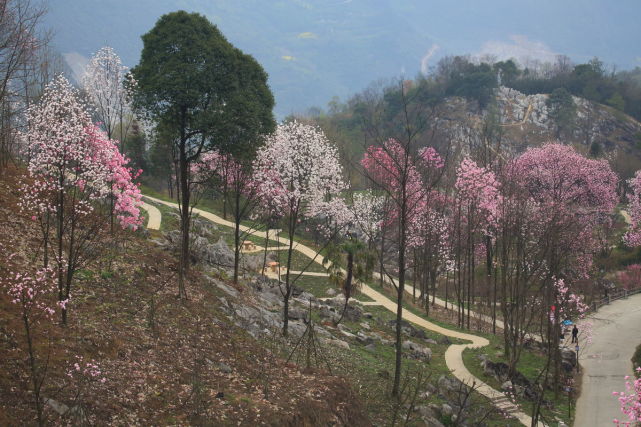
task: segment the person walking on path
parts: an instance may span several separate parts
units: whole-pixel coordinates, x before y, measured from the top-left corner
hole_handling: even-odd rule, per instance
[[[578,343],[578,331],[579,331],[576,325],[574,325],[572,332],[572,343]]]

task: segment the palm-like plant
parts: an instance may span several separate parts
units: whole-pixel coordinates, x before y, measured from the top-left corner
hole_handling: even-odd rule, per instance
[[[352,233],[348,232],[346,240],[338,244],[332,245],[328,248],[327,254],[323,260],[323,265],[327,268],[330,282],[342,291],[345,298],[344,306],[340,318],[334,323],[337,325],[341,322],[347,309],[349,300],[359,287],[358,281],[365,279],[372,273],[367,267],[372,256],[363,243]],[[342,268],[344,256],[346,259],[346,269]]]

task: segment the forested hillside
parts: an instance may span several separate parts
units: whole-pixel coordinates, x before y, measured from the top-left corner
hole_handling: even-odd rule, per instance
[[[575,65],[563,56],[522,65],[489,57],[447,56],[419,77],[379,81],[343,102],[333,97],[326,111],[316,107],[278,122],[274,114],[276,100],[260,59],[241,49],[207,16],[181,9],[160,15],[143,30],[141,55],[133,67],[125,66],[115,48],[105,46],[93,53],[74,81],[42,25],[47,9],[29,0],[0,1],[0,409],[1,425],[213,425],[502,427],[567,425],[576,419],[604,425],[621,416],[640,422],[641,379],[635,379],[630,361],[641,337],[641,311],[629,308],[641,302],[641,134],[638,71],[611,72],[597,59]],[[321,27],[334,31],[359,11],[378,22],[424,10],[377,0],[369,10],[360,2],[295,2],[298,12],[321,9],[338,21]],[[404,39],[366,26],[363,38],[405,56]],[[294,29],[296,22],[271,21],[292,2],[282,1],[262,17],[258,2],[249,2],[256,23]],[[301,43],[323,41],[312,31],[297,33]],[[301,98],[309,94],[299,82],[283,82]],[[364,41],[361,53],[377,64],[376,50]],[[245,4],[219,3],[215,10],[242,11]],[[110,16],[104,1],[93,12]],[[252,35],[268,39],[256,26]]]
[[[573,146],[586,155],[597,158],[606,158],[623,178],[630,178],[641,164],[641,88],[638,72],[606,73],[602,64],[596,59],[586,64],[573,65],[561,57],[556,64],[545,64],[534,69],[523,68],[510,61],[491,63],[473,63],[467,56],[442,59],[434,73],[427,77],[414,80],[392,80],[371,85],[368,89],[353,96],[343,103],[336,99],[328,105],[327,110],[310,109],[305,117],[314,121],[340,143],[347,158],[354,163],[372,139],[375,125],[384,130],[377,137],[398,135],[398,123],[405,103],[417,118],[419,146],[447,147],[455,155],[478,155],[496,157],[498,151],[508,156],[556,139]]]

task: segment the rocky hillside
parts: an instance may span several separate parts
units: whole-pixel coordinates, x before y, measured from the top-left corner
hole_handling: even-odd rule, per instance
[[[636,170],[641,168],[641,123],[626,115],[609,107],[577,97],[572,97],[576,107],[576,115],[566,129],[559,131],[546,103],[549,94],[526,95],[507,87],[500,87],[495,93],[496,109],[488,108],[479,113],[478,103],[461,98],[448,98],[442,105],[437,116],[437,126],[465,153],[481,145],[485,127],[494,121],[495,133],[498,137],[502,149],[515,153],[520,152],[531,146],[537,146],[548,141],[557,140],[572,144],[583,153],[607,158],[615,169],[624,177],[629,177]]]
[[[39,378],[44,378],[41,394],[45,407],[46,425],[234,425],[251,423],[270,425],[370,425],[359,399],[345,380],[320,368],[306,369],[286,361],[286,355],[240,323],[251,313],[257,313],[250,296],[232,288],[222,277],[210,274],[195,266],[190,275],[187,302],[176,299],[176,258],[149,241],[150,234],[144,230],[136,233],[123,233],[104,245],[104,252],[77,274],[69,307],[70,318],[67,327],[60,326],[57,318],[42,321],[32,333]],[[1,279],[0,290],[0,387],[0,425],[35,425],[28,363],[29,353],[18,305],[13,304]],[[0,278],[6,278],[8,270],[30,272],[29,265],[37,264],[38,230],[35,222],[19,214],[17,188],[21,173],[15,169],[0,178]],[[89,371],[73,367],[87,364],[97,367]],[[230,293],[235,294],[234,303],[228,302]]]
[[[570,95],[575,107],[571,116],[561,127],[547,105],[550,94],[527,95],[503,86],[493,90],[489,103],[481,108],[477,100],[456,96],[443,97],[437,90],[419,82],[405,81],[409,110],[418,111],[412,125],[424,130],[415,136],[419,145],[432,145],[443,153],[449,145],[457,157],[472,153],[479,158],[488,140],[494,152],[499,151],[508,157],[549,141],[560,141],[574,146],[581,154],[607,159],[615,171],[624,179],[631,177],[635,171],[641,169],[641,123],[629,116],[608,106]],[[366,145],[376,142],[371,138],[405,137],[398,127],[403,123],[401,97],[398,92],[398,85],[393,85],[378,92],[366,92],[355,96],[333,113],[319,116],[314,119],[344,150],[354,163],[359,162]],[[368,128],[375,124],[378,128],[375,132]],[[379,102],[374,109],[372,102]],[[385,112],[379,116],[368,116]]]

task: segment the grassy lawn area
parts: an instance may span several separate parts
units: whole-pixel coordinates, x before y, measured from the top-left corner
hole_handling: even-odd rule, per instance
[[[330,289],[334,289],[337,293],[340,292],[326,277],[308,276],[302,275],[295,281],[294,285],[299,287],[319,298],[326,298],[331,296],[326,292]],[[374,301],[366,295],[362,294],[358,291],[356,291],[349,300],[354,299],[363,302],[370,302]],[[368,307],[364,307],[364,311],[370,311]]]
[[[484,374],[480,362],[479,355],[486,355],[494,362],[506,362],[504,355],[501,337],[479,333],[490,340],[490,345],[486,347],[478,349],[466,349],[463,354],[463,359],[466,366],[471,373],[479,378],[495,389],[501,390],[501,383],[493,377]],[[559,399],[555,401],[553,391],[546,390],[545,395],[545,399],[553,403],[554,407],[551,411],[543,407],[542,413],[546,421],[552,423],[557,417],[571,426],[568,410],[568,397],[566,393],[559,393]],[[534,381],[545,364],[545,356],[537,354],[532,351],[523,350],[517,370],[530,380]],[[523,398],[517,398],[517,402],[522,409],[527,414],[531,414],[533,409],[533,402]]]
[[[395,350],[393,346],[375,342],[375,351],[368,350],[354,339],[344,338],[349,344],[350,348],[346,349],[326,344],[322,345],[322,353],[334,373],[348,378],[364,403],[374,425],[390,425],[392,416],[395,409],[394,400],[389,395],[392,385],[394,370]],[[430,363],[404,357],[402,383],[407,382],[406,395],[411,394],[419,376],[435,386],[441,374],[452,376],[444,362],[444,354],[448,346],[444,344],[425,344],[433,351]],[[390,341],[394,341],[394,329],[388,325],[390,321],[395,319],[395,314],[381,307],[369,306],[363,308],[375,317],[370,321],[363,319],[358,322],[343,321],[343,325],[351,332],[355,334],[359,331],[378,334]],[[493,413],[486,421],[487,426],[497,427],[521,425],[516,421],[505,419],[497,413]],[[472,402],[471,407],[483,413],[493,407],[487,398],[475,393],[471,397]],[[439,405],[446,402],[441,392],[431,394],[428,398],[417,398],[415,405],[424,405],[432,403]],[[398,425],[421,425],[416,412],[412,413],[407,424],[402,424],[408,411],[401,408],[398,414],[401,419],[397,419]],[[426,331],[428,338],[439,340],[440,335]],[[452,425],[450,418],[444,417],[439,420],[445,425]],[[415,338],[407,338],[422,345],[422,340]],[[312,318],[317,322],[321,321],[315,312]],[[474,415],[467,419],[473,426]],[[365,322],[369,325],[369,329],[362,326]]]
[[[374,422],[384,425],[388,424],[390,414],[394,409],[393,400],[389,398],[394,367],[394,347],[376,342],[376,351],[368,350],[354,340],[344,339],[350,343],[350,350],[326,345],[323,349],[333,370],[350,379],[363,399]],[[433,384],[437,381],[440,375],[451,375],[444,362],[444,355],[448,344],[426,344],[432,351],[432,360],[428,363],[407,358],[404,362],[404,370],[409,379],[409,383],[415,382],[419,372]],[[362,311],[372,313],[377,322],[369,322],[372,326],[370,331],[376,331],[390,341],[394,341],[394,331],[388,323],[396,318],[396,314],[379,306],[365,306]],[[295,284],[318,297],[327,297],[327,290],[334,287],[326,277],[300,276]],[[325,268],[299,252],[293,251],[292,270],[303,270],[313,272],[326,272]],[[427,316],[422,308],[412,304],[412,298],[408,293],[404,299],[404,309],[440,326],[454,330],[454,326]],[[179,220],[169,213],[177,211],[166,206],[158,206],[163,216],[161,230],[177,229]],[[210,240],[216,241],[222,236],[231,247],[233,244],[233,228],[217,225],[218,229]],[[520,425],[515,420],[506,420],[497,413],[485,421],[487,426],[503,426]],[[198,207],[220,215],[221,207],[212,201],[202,200]],[[396,296],[394,290],[389,287],[382,289],[377,281],[372,280],[369,285],[394,300]],[[487,408],[493,408],[488,399],[476,393],[471,397],[477,406]],[[353,334],[364,329],[359,322],[343,321]],[[244,236],[243,240],[250,240],[261,246],[265,244],[264,239],[253,236]],[[426,336],[438,342],[442,339],[442,335],[426,330]],[[443,403],[442,396],[435,394],[429,398],[429,403]],[[277,251],[282,266],[286,265],[286,251]],[[167,196],[143,189],[145,193],[168,201]],[[316,245],[308,239],[294,239],[317,250]],[[466,362],[471,372],[487,381],[478,370],[472,370],[474,363]],[[369,297],[357,293],[354,298],[361,301],[372,301]],[[449,338],[452,343],[464,343],[464,340]],[[270,239],[269,246],[278,246],[278,241]],[[444,425],[450,425],[452,420],[442,419]],[[404,417],[408,414],[401,408],[400,416]],[[421,339],[409,338],[413,341],[421,344]],[[491,353],[491,347],[479,350]],[[490,384],[499,390],[501,384]],[[322,255],[318,255],[318,261],[322,261]],[[476,357],[470,353],[465,357]]]

